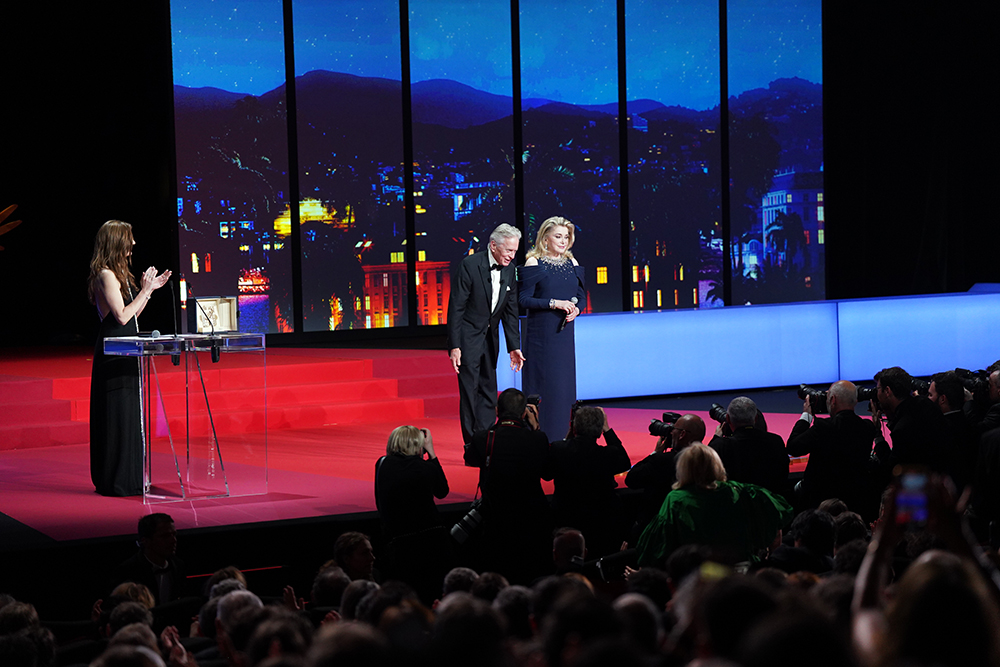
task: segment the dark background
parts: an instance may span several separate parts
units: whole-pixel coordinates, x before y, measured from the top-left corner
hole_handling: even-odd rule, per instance
[[[63,6],[52,3],[6,3],[0,14],[4,32],[0,62],[2,125],[0,140],[0,208],[16,202],[22,226],[0,238],[1,345],[93,343],[97,324],[96,310],[86,300],[86,279],[95,231],[103,221],[115,217],[132,223],[137,239],[132,270],[137,276],[145,267],[174,268],[176,206],[171,181],[173,166],[169,9],[165,0]],[[906,12],[859,2],[827,2],[824,12],[824,50],[827,297],[832,299],[964,291],[977,282],[999,281],[995,257],[999,237],[993,203],[997,128],[986,101],[988,81],[995,77],[997,52],[986,47],[992,36],[986,20],[942,5]],[[143,316],[143,329],[173,330],[167,298],[153,299]]]

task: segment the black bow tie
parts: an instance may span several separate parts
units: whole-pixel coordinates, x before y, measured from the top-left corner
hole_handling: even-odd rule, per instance
[[[499,264],[495,264],[491,266],[491,270],[494,271],[501,271],[503,267]]]

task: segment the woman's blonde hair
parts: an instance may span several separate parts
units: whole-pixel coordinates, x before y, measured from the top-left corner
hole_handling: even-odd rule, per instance
[[[136,283],[129,269],[131,262],[131,249],[134,242],[131,224],[117,220],[109,220],[101,226],[95,239],[94,250],[90,265],[90,273],[88,281],[88,296],[91,303],[96,304],[96,291],[99,273],[105,269],[110,270],[119,282],[123,299],[129,296],[128,288],[136,289]]]
[[[720,457],[715,450],[701,443],[692,443],[683,449],[675,460],[676,474],[677,481],[672,485],[674,489],[691,486],[707,489],[716,489],[719,482],[727,481],[727,474]]]
[[[134,582],[124,582],[116,587],[112,592],[112,596],[117,597],[123,597],[135,602],[140,603],[148,609],[152,609],[155,605],[155,599],[148,587],[143,584]]]
[[[532,258],[539,259],[547,255],[548,251],[546,240],[547,236],[553,227],[560,226],[564,227],[568,230],[569,240],[565,254],[566,258],[573,259],[573,255],[570,250],[575,242],[575,226],[568,219],[558,216],[554,216],[545,220],[540,227],[537,234],[535,246],[527,253],[526,258]]]
[[[406,456],[420,455],[423,450],[424,440],[424,435],[422,431],[415,426],[405,425],[394,429],[389,436],[386,451],[387,455],[391,455],[396,454]]]

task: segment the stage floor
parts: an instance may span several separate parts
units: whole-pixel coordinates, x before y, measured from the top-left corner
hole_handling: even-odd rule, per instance
[[[470,501],[475,491],[478,471],[463,466],[461,433],[457,417],[439,416],[440,407],[422,412],[435,415],[402,420],[390,418],[388,410],[363,422],[268,431],[267,493],[261,495],[145,504],[142,498],[106,498],[95,493],[89,477],[89,446],[85,443],[1,450],[0,459],[0,539],[4,549],[41,546],[50,543],[134,534],[137,520],[146,513],[165,511],[172,515],[179,529],[207,528],[314,517],[374,512],[374,463],[384,452],[388,432],[405,422],[430,429],[452,491],[441,503]],[[399,360],[416,358],[434,367],[427,377],[436,376],[446,359],[443,353],[345,350],[275,351],[275,355],[328,361],[332,358],[372,358],[377,371],[378,359],[397,360],[387,365],[412,378],[420,374]],[[650,453],[655,442],[646,429],[651,418],[660,418],[662,410],[608,407],[609,422],[621,438],[634,464]],[[76,350],[73,359],[58,364],[35,354],[36,364],[18,361],[15,374],[8,360],[0,364],[0,375],[47,377],[89,375],[89,362]],[[769,429],[786,437],[799,413],[767,413]],[[702,416],[711,429],[716,425],[705,411],[692,411]],[[792,470],[800,470],[805,466],[797,461]],[[619,485],[624,487],[624,474],[619,476]]]

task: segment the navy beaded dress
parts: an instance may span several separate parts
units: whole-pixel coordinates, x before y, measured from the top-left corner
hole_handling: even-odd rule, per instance
[[[523,389],[525,394],[537,394],[541,395],[540,426],[551,441],[562,440],[568,431],[571,408],[576,398],[574,323],[570,321],[560,332],[564,311],[549,308],[550,299],[570,300],[574,297],[578,298],[577,307],[583,310],[586,304],[583,267],[573,265],[572,260],[555,261],[541,257],[537,266],[519,266],[519,305],[527,311],[526,323],[522,330],[522,347],[526,360],[524,368]]]

